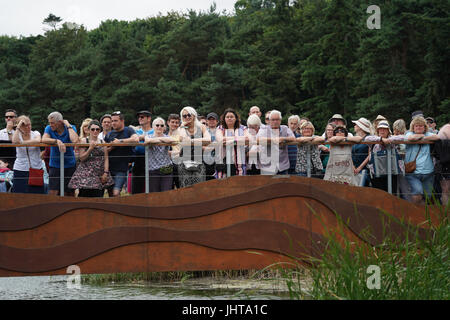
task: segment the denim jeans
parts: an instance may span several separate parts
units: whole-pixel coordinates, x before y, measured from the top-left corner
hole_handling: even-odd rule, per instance
[[[409,184],[411,189],[411,193],[414,195],[423,195],[425,191],[427,195],[427,196],[431,196],[432,192],[433,186],[434,173],[426,174],[416,174],[412,173],[414,174],[407,174],[405,177]]]
[[[113,188],[118,190],[120,191],[126,183],[128,178],[128,173],[126,172],[115,172],[111,171],[111,175],[114,181],[114,186]]]

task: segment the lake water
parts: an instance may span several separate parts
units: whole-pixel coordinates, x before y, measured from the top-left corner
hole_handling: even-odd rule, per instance
[[[290,299],[283,280],[235,280],[231,279],[221,280],[209,278],[190,279],[182,282],[148,282],[111,284],[103,285],[81,284],[81,289],[68,288],[67,283],[68,276],[42,276],[40,277],[16,277],[0,278],[0,300],[115,300],[122,299],[135,300],[155,300],[162,299],[166,300],[179,299],[246,299],[250,300],[261,299]]]

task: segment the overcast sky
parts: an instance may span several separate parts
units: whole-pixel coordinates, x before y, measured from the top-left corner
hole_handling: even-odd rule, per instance
[[[114,19],[131,21],[137,18],[145,18],[158,15],[160,11],[163,15],[172,10],[185,12],[189,9],[205,11],[209,10],[210,6],[215,2],[217,7],[217,12],[221,12],[225,9],[229,14],[234,13],[234,4],[237,0],[117,0],[0,0],[0,35],[19,36],[24,36],[35,35],[44,33],[42,21],[51,13],[62,18],[64,22],[74,22],[78,24],[82,24],[89,30],[96,28],[103,21],[109,19]]]

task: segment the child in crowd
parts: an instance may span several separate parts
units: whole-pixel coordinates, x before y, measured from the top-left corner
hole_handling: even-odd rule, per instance
[[[5,159],[0,159],[0,192],[8,192],[12,186],[12,181],[14,173],[13,172],[9,167],[9,162]]]

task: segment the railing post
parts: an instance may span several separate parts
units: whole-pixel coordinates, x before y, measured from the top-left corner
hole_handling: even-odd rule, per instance
[[[149,193],[149,156],[149,145],[145,145],[145,193]]]
[[[392,160],[391,156],[392,152],[391,145],[387,145],[389,146],[386,146],[387,152],[387,165],[388,177],[387,175],[388,181],[387,180],[388,185],[388,193],[391,194],[392,194]]]
[[[227,173],[227,178],[231,176],[231,157],[232,157],[230,144],[228,142],[226,145],[226,155]]]
[[[60,150],[60,196],[63,197],[64,195],[64,152],[63,154]]]
[[[311,178],[311,149],[308,144],[307,153],[307,177]]]

